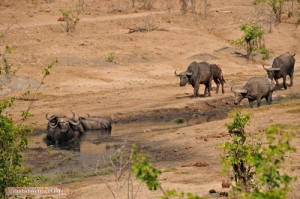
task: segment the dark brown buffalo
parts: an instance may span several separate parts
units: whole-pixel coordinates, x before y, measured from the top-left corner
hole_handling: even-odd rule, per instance
[[[188,83],[191,84],[194,89],[194,93],[193,97],[198,97],[199,95],[199,90],[200,84],[205,84],[205,88],[204,97],[208,92],[208,96],[211,96],[211,82],[213,78],[211,66],[206,62],[197,62],[193,61],[188,67],[187,70],[178,74],[177,74],[175,70],[175,75],[179,77],[180,77],[180,86],[184,86]]]
[[[283,85],[285,89],[287,89],[286,80],[286,78],[287,74],[290,78],[290,86],[294,85],[293,84],[293,77],[295,61],[295,57],[294,59],[295,54],[285,53],[275,58],[274,60],[271,68],[266,68],[263,66],[264,68],[267,72],[268,76],[271,80],[275,79],[277,87],[279,86],[278,78],[283,78]]]
[[[90,116],[86,117],[79,117],[79,119],[85,131],[88,130],[109,130],[109,132],[112,128],[112,124],[111,126],[112,121],[111,118],[99,117],[93,116]]]
[[[79,141],[80,137],[84,134],[84,130],[82,126],[82,125],[78,119],[75,119],[75,115],[73,112],[73,117],[71,118],[64,115],[63,114],[53,115],[50,117],[48,117],[48,113],[47,112],[46,117],[48,121],[47,130],[46,140],[48,145],[52,145],[61,146],[67,144],[73,143]]]
[[[217,86],[216,93],[220,92],[219,91],[219,87],[221,83],[222,91],[223,95],[225,93],[224,88],[224,83],[226,83],[225,79],[224,79],[222,70],[221,69],[218,65],[214,64],[210,64],[212,70],[213,78],[213,79]]]
[[[255,77],[253,78],[252,78],[246,83],[242,89],[235,89],[231,86],[231,91],[235,93],[235,100],[234,104],[237,105],[245,98],[247,98],[249,102],[251,108],[253,107],[253,103],[256,99],[258,108],[261,104],[261,99],[265,98],[267,100],[268,104],[271,104],[272,100],[272,94],[275,89],[275,85],[272,82],[268,77]]]

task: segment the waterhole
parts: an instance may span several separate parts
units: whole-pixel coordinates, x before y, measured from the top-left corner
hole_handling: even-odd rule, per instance
[[[76,144],[70,148],[57,148],[47,146],[43,140],[45,136],[45,133],[36,133],[30,137],[30,148],[26,153],[26,162],[32,169],[33,173],[38,174],[43,174],[43,176],[60,176],[61,179],[64,176],[81,175],[81,172],[88,173],[98,172],[102,170],[104,171],[111,155],[123,144],[126,137],[135,136],[144,143],[148,141],[142,138],[147,134],[155,132],[158,137],[160,132],[170,130],[217,120],[224,119],[227,115],[229,109],[224,109],[220,110],[215,110],[207,112],[197,112],[180,115],[175,114],[172,118],[157,120],[148,120],[125,123],[121,123],[113,124],[111,132],[103,131],[89,131],[83,136],[78,144]],[[128,138],[128,144],[132,144]],[[151,141],[149,141],[149,146],[151,147]]]

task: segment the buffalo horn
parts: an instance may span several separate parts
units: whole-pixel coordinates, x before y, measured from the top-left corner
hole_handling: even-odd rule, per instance
[[[190,72],[186,72],[187,77],[188,76],[191,76],[193,74]]]
[[[175,71],[175,76],[180,76],[180,75],[176,73],[176,69]]]
[[[56,115],[52,115],[49,119],[48,114],[49,114],[48,112],[45,116],[48,121],[49,121],[55,118],[55,117],[59,117]]]
[[[76,121],[75,117],[75,113],[72,111],[71,111],[73,115],[73,118],[70,119],[69,122],[74,125],[79,125],[80,123],[80,121]]]
[[[282,68],[272,68],[273,71],[278,71]]]
[[[269,70],[271,68],[266,68],[264,64],[263,67],[265,70]]]
[[[241,93],[247,93],[247,90],[245,89],[237,89],[236,92]]]

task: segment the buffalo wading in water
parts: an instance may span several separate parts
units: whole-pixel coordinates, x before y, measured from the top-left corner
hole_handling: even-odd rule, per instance
[[[235,93],[235,100],[234,105],[239,105],[241,101],[245,98],[247,98],[249,102],[251,108],[253,107],[253,103],[256,99],[258,108],[261,104],[261,99],[265,98],[269,105],[270,103],[271,105],[273,91],[275,90],[275,86],[269,78],[265,77],[256,77],[252,78],[246,83],[242,89],[234,89],[233,85],[230,90]]]
[[[80,121],[85,131],[90,130],[104,130],[111,131],[112,127],[112,122],[111,118],[105,117],[89,116],[89,115],[86,117],[79,117],[79,121]]]
[[[271,68],[265,68],[265,66],[262,67],[267,71],[268,76],[271,80],[275,79],[276,83],[276,86],[279,87],[279,83],[278,80],[279,78],[283,78],[283,87],[287,90],[286,79],[287,74],[290,78],[290,86],[293,86],[293,77],[295,61],[295,54],[285,53],[275,58],[274,60]]]
[[[205,86],[204,97],[208,92],[208,96],[211,96],[211,82],[213,77],[212,74],[212,70],[210,66],[207,62],[199,62],[199,63],[194,61],[190,64],[185,72],[181,72],[180,74],[175,73],[176,76],[180,77],[180,86],[184,86],[188,83],[191,84],[194,89],[194,92],[193,97],[198,97],[199,95],[199,90],[200,84],[204,84]]]
[[[53,115],[50,117],[48,117],[48,112],[46,115],[46,119],[48,120],[47,131],[46,140],[48,145],[62,146],[65,145],[72,144],[76,142],[79,142],[80,137],[84,134],[84,130],[82,126],[82,125],[78,119],[75,119],[75,115],[72,111],[74,117],[70,118],[63,114]]]

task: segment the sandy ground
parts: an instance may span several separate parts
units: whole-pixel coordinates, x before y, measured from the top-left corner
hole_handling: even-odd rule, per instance
[[[297,108],[300,84],[299,76],[300,36],[300,29],[295,27],[295,18],[288,19],[284,16],[284,22],[274,27],[272,32],[265,35],[266,46],[271,49],[271,58],[262,61],[257,57],[251,61],[232,53],[235,51],[229,42],[242,36],[238,25],[249,21],[257,9],[250,3],[253,1],[231,0],[224,2],[210,0],[211,8],[206,19],[201,13],[204,8],[198,5],[196,14],[180,14],[177,0],[171,12],[167,12],[163,1],[156,1],[152,12],[140,9],[138,4],[135,8],[121,4],[116,1],[99,1],[85,0],[85,10],[79,15],[80,20],[74,32],[66,33],[65,22],[56,21],[61,15],[59,9],[74,9],[77,1],[27,1],[4,1],[0,3],[0,30],[5,36],[1,46],[9,45],[14,48],[14,52],[6,55],[17,71],[17,76],[30,79],[36,83],[42,80],[42,69],[57,57],[58,63],[51,70],[43,85],[34,98],[31,110],[33,116],[26,121],[41,129],[46,126],[45,113],[63,113],[68,114],[73,111],[80,115],[87,114],[112,117],[115,122],[137,120],[145,118],[152,118],[156,119],[180,112],[193,111],[208,111],[219,108],[232,107],[233,95],[230,91],[232,85],[242,86],[247,79],[256,76],[267,76],[261,64],[271,65],[273,58],[285,52],[296,52],[294,87],[274,93],[275,102],[281,104],[247,110],[254,114],[249,130],[254,133],[272,124],[300,124],[299,112],[293,114],[286,111]],[[176,171],[164,172],[160,178],[164,188],[177,189],[204,195],[212,188],[222,192],[221,181],[227,177],[221,174],[220,151],[215,145],[231,138],[226,133],[225,124],[232,120],[223,119],[159,134],[152,132],[146,134],[133,136],[131,142],[143,143],[145,139],[154,151],[163,148],[172,152],[173,161],[158,161],[154,164],[163,169],[172,168]],[[225,95],[212,93],[212,97],[191,98],[193,91],[192,86],[179,87],[179,79],[174,76],[174,71],[184,71],[191,62],[195,60],[218,64],[222,69],[226,80]],[[112,175],[86,178],[78,182],[64,185],[72,189],[67,198],[113,198],[104,182],[110,182]],[[9,112],[15,119],[19,120],[20,110],[25,110],[31,102],[18,100]],[[168,31],[157,31],[128,33],[129,28],[149,26],[163,29]],[[136,198],[154,198],[161,193],[148,191],[142,185]],[[293,154],[295,174],[299,176],[300,156]],[[204,160],[210,164],[206,167],[183,166]],[[300,197],[299,183],[294,183],[292,198]],[[279,101],[285,98],[295,98],[291,106],[285,106]],[[114,53],[115,63],[107,62],[105,56]],[[9,91],[10,85],[4,85],[1,94]],[[18,95],[25,90],[11,92]],[[298,135],[294,142],[300,141]],[[202,85],[199,93],[203,93]],[[246,99],[243,107],[247,107]]]

